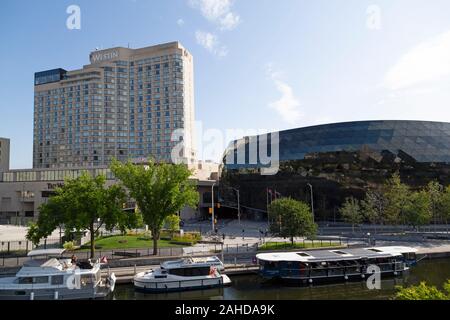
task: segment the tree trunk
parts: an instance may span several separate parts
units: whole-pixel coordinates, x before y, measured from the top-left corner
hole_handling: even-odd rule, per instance
[[[158,253],[158,246],[159,232],[155,230],[152,230],[153,244],[153,255],[155,255],[155,257]]]
[[[91,253],[90,258],[93,259],[94,259],[95,251],[95,237],[94,224],[92,223],[90,227],[90,247]]]
[[[291,237],[291,242],[293,248],[294,246],[294,237]]]

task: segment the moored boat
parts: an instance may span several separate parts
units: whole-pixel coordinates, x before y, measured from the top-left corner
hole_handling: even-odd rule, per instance
[[[256,257],[259,265],[259,274],[266,279],[278,279],[299,284],[313,283],[326,280],[333,281],[344,281],[354,279],[363,279],[377,272],[383,275],[399,275],[409,270],[409,268],[417,262],[416,255],[417,250],[414,248],[397,246],[399,247],[381,247],[359,248],[332,250],[319,250],[296,252],[282,252],[258,254]]]
[[[231,281],[227,275],[221,274],[221,270],[224,269],[223,264],[216,256],[209,258],[189,259],[172,261],[162,263],[160,268],[154,270],[150,270],[136,274],[134,279],[135,290],[154,293],[206,289],[220,287],[231,284]]]
[[[17,272],[15,276],[0,278],[0,300],[62,300],[93,299],[104,298],[114,291],[116,278],[114,274],[109,275],[106,279],[102,278],[100,260],[94,263],[86,262],[76,262],[71,259],[65,259],[61,257],[65,249],[48,249],[46,250],[34,250],[28,253],[30,260],[25,262],[21,269]]]

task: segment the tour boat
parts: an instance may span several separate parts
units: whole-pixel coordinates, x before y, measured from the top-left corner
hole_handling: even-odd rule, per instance
[[[231,281],[227,275],[221,274],[220,271],[224,269],[223,263],[216,257],[208,258],[193,258],[182,260],[163,262],[159,268],[154,270],[150,270],[136,274],[134,278],[134,285],[137,291],[158,293],[163,292],[183,291],[190,290],[206,289],[225,286],[231,284]]]
[[[12,277],[0,278],[0,300],[61,300],[92,299],[105,298],[114,290],[116,278],[114,274],[109,275],[106,279],[102,279],[101,270],[102,261],[99,260],[94,263],[86,262],[72,263],[72,259],[65,259],[61,257],[65,249],[47,249],[45,250],[34,250],[28,253],[30,260],[25,262],[21,269]]]
[[[266,279],[278,279],[299,284],[305,284],[312,283],[324,280],[343,281],[354,279],[363,279],[378,271],[380,275],[399,275],[409,270],[409,268],[417,262],[416,255],[417,249],[409,247],[373,247],[369,248],[360,248],[329,250],[317,250],[297,252],[282,252],[258,254],[256,257],[259,264],[259,274]]]

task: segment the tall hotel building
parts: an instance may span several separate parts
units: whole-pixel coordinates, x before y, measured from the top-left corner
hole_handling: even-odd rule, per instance
[[[79,70],[69,71],[58,69],[35,73],[33,168],[61,168],[106,166],[114,158],[123,161],[144,161],[150,156],[159,161],[171,162],[171,154],[174,146],[184,143],[180,156],[189,163],[194,163],[196,157],[194,141],[194,84],[193,57],[180,43],[174,42],[138,49],[132,49],[120,47],[95,51],[90,54],[90,64]],[[184,129],[184,135],[177,141],[172,141],[172,133],[177,129]]]

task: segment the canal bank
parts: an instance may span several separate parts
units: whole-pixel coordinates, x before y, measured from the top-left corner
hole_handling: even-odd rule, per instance
[[[254,274],[231,276],[232,286],[221,288],[193,291],[152,294],[146,294],[135,291],[132,284],[118,284],[111,298],[115,300],[390,300],[395,296],[396,286],[407,286],[416,285],[423,281],[439,288],[450,278],[450,259],[425,259],[414,268],[402,276],[381,278],[381,290],[369,290],[365,281],[336,283],[306,286],[287,286],[277,283],[267,283],[258,276]]]
[[[173,257],[170,259],[165,258],[161,259],[152,258],[151,263],[147,263],[151,258],[128,259],[120,261],[121,267],[110,267],[102,271],[106,274],[113,271],[117,278],[117,283],[122,284],[132,283],[135,273],[158,268],[160,263],[169,260],[183,259],[181,255],[180,257]],[[256,274],[258,270],[258,266],[254,264],[254,259],[257,253],[256,251],[252,253],[244,253],[237,255],[228,255],[224,260],[226,261],[235,260],[231,263],[225,263],[225,269],[224,273],[230,276],[243,275],[252,275]],[[439,246],[427,246],[415,247],[418,249],[417,256],[419,261],[427,260],[450,259],[450,243],[449,245]],[[321,250],[319,249],[309,249],[307,250],[290,250],[292,252],[303,251],[310,251]],[[282,250],[278,251],[265,251],[265,253],[274,252],[285,252],[289,250]],[[335,248],[327,248],[329,251]]]

